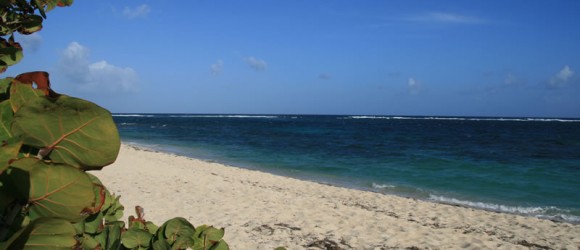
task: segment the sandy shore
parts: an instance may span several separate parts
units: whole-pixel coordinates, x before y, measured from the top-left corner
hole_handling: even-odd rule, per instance
[[[580,249],[580,226],[528,217],[477,210],[343,188],[304,181],[162,153],[147,151],[123,145],[117,162],[101,171],[91,172],[99,177],[112,193],[120,195],[125,208],[125,216],[132,214],[134,205],[144,206],[147,219],[159,225],[164,221],[177,216],[186,218],[196,225],[207,224],[226,228],[225,239],[232,249],[272,249],[282,245],[290,249],[414,249],[516,249]]]

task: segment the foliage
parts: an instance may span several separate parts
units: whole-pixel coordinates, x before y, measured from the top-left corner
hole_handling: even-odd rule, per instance
[[[130,216],[127,224],[119,220],[123,215],[123,207],[119,202],[120,197],[111,194],[99,180],[86,170],[99,170],[115,161],[120,148],[120,138],[115,124],[109,111],[91,102],[56,93],[51,88],[47,72],[28,72],[13,78],[0,79],[0,249],[203,249],[224,250],[229,248],[223,238],[225,230],[204,225],[196,227],[183,218],[171,219],[159,227],[143,218],[143,208],[136,207],[136,217]],[[14,39],[13,32],[29,34],[40,30],[47,11],[57,6],[70,6],[73,0],[0,0],[0,72],[22,59],[22,48]]]
[[[115,161],[120,147],[120,141],[116,126],[108,111],[91,102],[55,93],[50,89],[47,72],[32,72],[0,80],[0,114],[2,118],[0,129],[1,150],[0,159],[0,249],[72,248],[97,249],[228,249],[228,245],[222,240],[225,230],[203,225],[196,228],[183,218],[173,218],[159,227],[144,219],[142,208],[136,207],[136,217],[129,217],[128,226],[120,220],[124,208],[119,202],[119,197],[111,194],[97,178],[86,171],[99,169]]]
[[[13,34],[17,32],[24,35],[28,35],[41,30],[42,26],[43,18],[46,18],[46,13],[57,6],[62,7],[71,5],[74,0],[33,0],[29,1],[23,0],[0,0],[0,73],[4,72],[7,68],[19,62],[23,58],[22,49],[19,43],[15,42]],[[5,39],[6,35],[9,39]]]

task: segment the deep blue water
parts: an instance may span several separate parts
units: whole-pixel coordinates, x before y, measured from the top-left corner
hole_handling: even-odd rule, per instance
[[[562,119],[439,117],[344,116],[266,115],[197,115],[167,114],[115,114],[114,118],[124,142],[187,156],[304,179],[361,189],[441,202],[580,223],[580,120]]]

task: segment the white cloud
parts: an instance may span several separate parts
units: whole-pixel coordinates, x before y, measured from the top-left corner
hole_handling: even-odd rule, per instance
[[[62,52],[59,63],[59,68],[62,73],[70,79],[77,83],[82,84],[88,82],[89,72],[89,64],[88,57],[89,53],[88,49],[82,46],[78,42],[73,42]]]
[[[119,91],[130,92],[136,90],[137,84],[139,80],[136,71],[131,68],[124,68],[115,66],[110,64],[103,60],[89,65],[90,78],[92,85],[87,87],[92,88],[100,88],[102,87],[112,91]]]
[[[427,22],[446,23],[469,24],[486,23],[487,21],[483,19],[477,17],[460,15],[458,14],[438,12],[430,12],[422,14],[411,16],[403,19],[407,21],[420,22]]]
[[[267,66],[267,64],[264,60],[258,59],[252,56],[245,58],[245,60],[249,66],[256,70],[261,71],[262,71],[266,70]]]
[[[568,84],[569,80],[574,74],[574,73],[570,68],[570,67],[566,65],[566,66],[553,76],[551,78],[549,82],[549,85],[555,87],[562,87]]]
[[[223,69],[223,62],[222,60],[218,60],[214,65],[213,63],[210,67],[211,73],[213,75],[217,75],[221,74],[221,73]]]
[[[151,9],[147,4],[143,4],[133,8],[125,7],[123,11],[123,15],[129,19],[133,19],[139,17],[146,16],[151,10]]]
[[[410,77],[407,82],[409,94],[414,95],[419,94],[422,88],[422,87],[421,83],[414,78],[412,77]]]
[[[76,42],[72,42],[62,53],[59,63],[59,71],[76,85],[80,90],[90,92],[94,91],[117,92],[135,92],[138,88],[139,78],[137,72],[131,68],[126,67],[124,68],[113,65],[103,60],[99,61],[93,63],[89,61],[89,50],[85,47]]]

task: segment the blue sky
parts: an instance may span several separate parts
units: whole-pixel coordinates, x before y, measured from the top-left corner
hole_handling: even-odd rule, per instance
[[[88,99],[115,112],[183,113],[302,114],[428,115],[481,116],[580,117],[580,1],[341,1],[307,0],[253,1],[75,1],[72,7],[50,11],[43,30],[31,36],[18,36],[25,49],[25,57],[21,63],[9,69],[5,76],[36,70],[49,71],[54,91]]]

